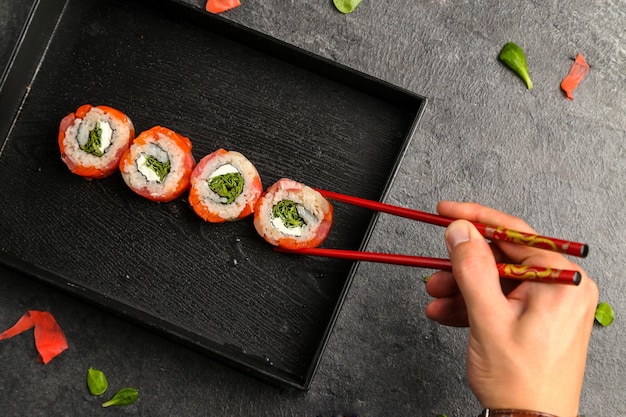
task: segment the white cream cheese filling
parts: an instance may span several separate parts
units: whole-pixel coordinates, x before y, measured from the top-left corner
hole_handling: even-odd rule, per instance
[[[239,171],[238,169],[231,164],[224,164],[219,167],[214,171],[210,174],[209,179],[210,180],[221,175],[224,175],[232,173],[238,173]]]

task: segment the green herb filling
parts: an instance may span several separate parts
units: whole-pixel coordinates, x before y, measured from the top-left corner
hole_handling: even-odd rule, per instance
[[[234,173],[229,173],[216,176],[209,180],[208,183],[209,188],[223,199],[225,199],[224,204],[230,204],[243,192],[244,184],[244,180],[242,176],[239,172]]]
[[[146,160],[145,165],[155,172],[155,173],[159,178],[159,183],[162,183],[167,175],[168,175],[171,169],[171,165],[170,161],[162,162],[158,160],[154,157],[150,155],[146,155]]]
[[[90,154],[100,157],[105,153],[99,149],[102,147],[102,129],[99,122],[97,122],[95,127],[89,133],[87,142],[83,145],[80,146],[80,149]]]
[[[273,206],[272,213],[272,218],[280,218],[286,228],[292,228],[301,227],[305,225],[306,223],[302,217],[298,213],[297,208],[297,204],[290,200],[282,200]]]

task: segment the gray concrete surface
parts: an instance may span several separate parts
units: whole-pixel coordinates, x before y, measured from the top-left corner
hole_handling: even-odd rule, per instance
[[[590,256],[580,262],[598,283],[602,299],[614,305],[617,317],[612,327],[593,329],[581,409],[585,416],[626,416],[625,372],[626,230],[626,4],[624,0],[518,2],[429,0],[364,1],[352,15],[338,14],[330,1],[242,0],[243,6],[223,15],[227,18],[428,97],[430,101],[386,201],[432,212],[438,199],[473,200],[523,217],[541,233],[585,241],[591,246]],[[361,265],[311,388],[307,393],[283,392],[95,308],[39,284],[24,275],[0,267],[0,327],[8,327],[28,308],[52,310],[68,333],[83,335],[70,341],[70,350],[47,366],[35,363],[32,339],[23,337],[0,343],[0,413],[4,416],[120,415],[165,416],[333,416],[346,413],[364,416],[472,416],[480,409],[467,386],[464,369],[466,330],[441,327],[425,319],[423,309],[429,301],[421,279],[428,271],[378,264]],[[443,229],[382,215],[369,245],[370,250],[444,256]],[[104,411],[84,387],[85,369],[90,366],[106,369],[112,387],[133,386],[140,389],[140,399],[134,406]],[[0,64],[4,69],[31,2],[3,0],[0,6]],[[500,49],[509,40],[525,48],[535,88],[530,91],[496,59]],[[574,102],[566,100],[558,87],[578,51],[584,54],[593,69],[575,92]],[[204,1],[188,0],[201,8]]]

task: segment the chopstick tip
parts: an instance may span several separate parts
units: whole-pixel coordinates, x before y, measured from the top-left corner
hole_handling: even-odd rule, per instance
[[[587,257],[587,256],[589,252],[589,246],[586,244],[584,244],[581,249],[580,257],[581,256],[583,258]]]
[[[579,285],[582,279],[582,275],[580,272],[576,271],[573,277],[572,282],[575,286]]]

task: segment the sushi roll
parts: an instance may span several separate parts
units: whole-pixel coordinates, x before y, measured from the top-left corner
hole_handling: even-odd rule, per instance
[[[254,225],[256,230],[265,240],[273,245],[289,249],[296,249],[317,247],[325,240],[330,231],[333,218],[333,206],[320,193],[305,185],[290,179],[284,178],[271,185],[259,199],[254,209]]]
[[[253,213],[254,206],[263,191],[260,177],[254,165],[244,156],[240,153],[235,151],[227,151],[220,148],[202,159],[196,166],[191,175],[191,187],[189,197],[189,203],[197,214],[206,221],[214,223],[219,223],[241,219]]]
[[[130,147],[122,156],[120,163],[120,171],[125,182],[134,192],[152,201],[163,202],[171,201],[184,193],[189,187],[191,173],[196,163],[191,153],[192,145],[190,139],[164,127],[156,126],[139,134],[132,143]]]
[[[82,176],[88,179],[97,179],[109,176],[117,171],[122,154],[127,150],[135,136],[134,126],[130,118],[120,111],[107,106],[93,106],[86,103],[62,119],[59,127],[58,142],[62,159],[72,173]]]

